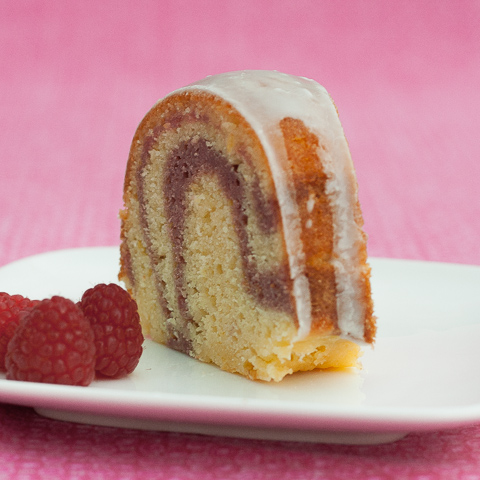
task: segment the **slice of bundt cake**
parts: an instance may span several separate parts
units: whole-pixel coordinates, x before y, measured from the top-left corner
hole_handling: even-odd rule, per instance
[[[279,381],[287,374],[304,369],[356,366],[361,343],[373,343],[375,331],[363,221],[357,197],[357,184],[348,146],[333,102],[323,87],[311,80],[270,71],[242,71],[213,76],[176,91],[154,105],[138,127],[132,143],[125,179],[121,234],[121,279],[137,301],[146,336],[198,359],[254,379]]]

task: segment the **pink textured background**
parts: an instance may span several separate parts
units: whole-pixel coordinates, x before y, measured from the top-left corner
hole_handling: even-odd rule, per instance
[[[355,162],[371,255],[475,264],[480,266],[480,139],[480,2],[447,0],[410,2],[298,0],[110,1],[37,1],[3,0],[0,9],[0,266],[28,255],[68,247],[118,244],[123,175],[131,139],[138,122],[155,101],[171,90],[210,74],[246,68],[275,69],[316,79],[326,87],[336,101]],[[237,440],[70,425],[43,419],[23,408],[0,404],[0,478],[111,478],[298,479],[335,478],[480,479],[480,427],[408,436],[395,444],[376,447],[346,447]]]

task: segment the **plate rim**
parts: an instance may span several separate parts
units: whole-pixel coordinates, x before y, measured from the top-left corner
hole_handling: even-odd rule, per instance
[[[446,407],[406,407],[402,410],[395,407],[356,405],[330,406],[323,404],[317,409],[308,402],[287,401],[277,402],[267,399],[249,399],[215,396],[202,397],[168,392],[134,392],[96,388],[43,384],[6,380],[2,378],[0,382],[0,401],[34,408],[55,409],[66,411],[106,414],[116,417],[123,416],[130,418],[158,420],[169,420],[182,418],[182,422],[211,422],[217,424],[277,426],[288,428],[322,428],[361,431],[392,432],[402,430],[423,431],[457,427],[480,422],[480,404]],[[235,422],[230,420],[235,415]]]

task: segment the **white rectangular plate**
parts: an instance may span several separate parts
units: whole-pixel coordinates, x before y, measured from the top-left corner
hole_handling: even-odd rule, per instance
[[[397,440],[409,432],[450,428],[480,421],[480,382],[476,371],[480,361],[480,267],[398,260],[371,259],[373,293],[379,329],[375,349],[366,348],[362,359],[363,369],[343,371],[317,371],[291,375],[279,383],[254,382],[207,365],[147,340],[141,361],[134,373],[125,379],[94,381],[88,388],[9,381],[0,373],[0,401],[34,407],[40,414],[56,419],[113,426],[280,440],[368,444]],[[38,298],[59,294],[78,301],[85,289],[102,282],[117,282],[118,247],[97,247],[56,251],[27,258],[0,268],[0,290]]]

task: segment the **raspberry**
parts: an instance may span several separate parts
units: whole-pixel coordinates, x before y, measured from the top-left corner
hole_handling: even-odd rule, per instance
[[[84,292],[80,304],[85,316],[91,323],[95,336],[95,344],[97,353],[96,368],[97,373],[109,377],[118,378],[132,373],[138,363],[143,350],[142,345],[144,339],[141,328],[137,304],[127,291],[115,284],[100,284]]]
[[[4,292],[0,292],[0,371],[6,371],[5,364],[5,357],[8,343],[13,336],[19,324],[21,316],[31,309],[35,305],[40,302],[37,300],[31,300],[20,295],[10,295]]]
[[[79,308],[71,301],[63,297],[55,296],[50,299],[42,300],[25,315],[8,345],[5,362],[7,371],[7,379],[48,383],[86,386],[90,384],[95,375],[95,347],[92,327]]]

